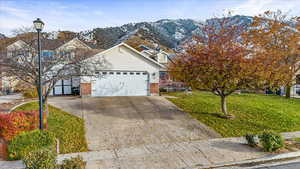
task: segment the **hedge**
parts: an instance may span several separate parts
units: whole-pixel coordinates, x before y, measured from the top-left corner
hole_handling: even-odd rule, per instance
[[[27,154],[30,152],[42,149],[48,149],[52,151],[56,151],[56,140],[54,134],[46,130],[34,130],[32,131],[24,132],[17,136],[16,136],[9,142],[8,147],[8,159],[11,160],[17,160],[21,159]]]
[[[49,115],[47,119],[48,125],[48,130],[52,132],[59,141],[60,143],[60,153],[66,154],[64,153],[83,152],[88,151],[87,144],[85,136],[84,120],[71,114],[72,113],[65,112],[60,109],[57,108],[50,105],[49,106]],[[31,110],[38,110],[38,103],[36,102],[32,102],[21,106],[16,109],[19,110],[24,110],[22,111]]]
[[[9,141],[15,136],[25,131],[33,130],[33,129],[37,128],[37,126],[36,111],[17,111],[19,112],[14,112],[7,114],[0,114],[0,138],[1,136],[4,140]]]
[[[38,149],[40,150],[35,150],[28,153],[23,157],[23,161],[26,167],[26,169],[58,169],[57,166],[56,161],[57,163],[57,154],[54,152],[48,149]],[[74,167],[73,169],[75,169]]]

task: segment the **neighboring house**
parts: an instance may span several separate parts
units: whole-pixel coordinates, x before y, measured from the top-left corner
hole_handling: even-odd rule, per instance
[[[83,42],[76,38],[66,42],[61,40],[57,40],[43,39],[42,44],[47,44],[44,46],[42,46],[42,57],[51,57],[54,53],[56,51],[65,51],[82,48],[87,49],[91,49],[91,47],[87,44]],[[61,80],[57,82],[54,88],[51,92],[50,95],[64,95],[79,94],[80,84],[80,78],[78,77],[74,77],[74,78],[66,80]],[[12,77],[5,77],[5,76],[0,79],[0,90],[8,90],[13,91],[14,88],[18,82],[17,80],[12,81],[11,79],[16,79]],[[13,51],[16,51],[25,47],[30,42],[26,42],[22,40],[19,40],[7,46],[7,55],[10,56]]]
[[[167,65],[170,60],[170,54],[169,54],[166,52],[160,49],[157,50],[149,48],[144,47],[144,50],[140,52],[144,55],[158,62],[159,63],[164,65],[167,66]]]
[[[296,79],[295,86],[294,84],[291,88],[290,95],[292,97],[298,97],[299,99],[300,95],[300,74],[296,75],[297,78]],[[284,92],[286,92],[285,87],[281,87],[279,91],[278,91],[275,93],[279,95],[283,95],[287,94]]]
[[[7,94],[15,92],[16,88],[16,86],[18,82],[15,77],[7,76],[5,75],[3,71],[0,70],[0,93],[3,94]],[[8,52],[8,55],[11,55],[10,51],[17,49],[24,47],[22,46],[27,44],[23,41],[19,40],[11,44],[6,47]]]
[[[70,95],[79,94],[80,92],[80,78],[78,77],[73,77],[73,78],[65,80],[61,80],[58,82],[56,84],[51,93],[51,95]],[[89,45],[83,42],[76,38],[73,39],[61,45],[54,50],[59,51],[68,51],[78,49],[92,49]]]
[[[159,75],[160,77],[159,86],[161,91],[182,91],[187,89],[187,87],[184,83],[175,81],[171,78],[167,69],[168,64],[172,62],[172,58],[176,57],[175,56],[175,54],[170,54],[160,49],[161,48],[153,49],[152,48],[142,45],[140,46],[139,47],[144,50],[141,53],[146,56],[153,59],[159,63],[165,66],[164,69],[161,70]]]
[[[6,94],[13,93],[15,91],[15,87],[17,83],[17,81],[12,77],[10,77],[4,76],[4,74],[0,72],[1,73],[0,82],[0,94]]]
[[[82,96],[138,96],[159,95],[159,75],[160,71],[165,71],[165,66],[160,63],[156,60],[143,54],[125,43],[121,43],[111,48],[101,52],[88,59],[104,59],[107,63],[107,68],[103,70],[96,71],[96,76],[84,77],[80,78],[80,85],[81,89],[80,91]]]

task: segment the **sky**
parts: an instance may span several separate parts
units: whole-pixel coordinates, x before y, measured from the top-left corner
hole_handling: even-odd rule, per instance
[[[199,20],[204,20],[213,17],[221,16],[231,10],[234,14],[254,16],[267,10],[281,10],[292,16],[300,16],[300,10],[296,9],[300,7],[300,0],[0,0],[0,33],[10,36],[13,30],[19,28],[32,26],[32,21],[40,17],[45,23],[44,31],[51,31],[66,30],[75,31],[90,30],[99,27],[104,27],[117,26],[128,23],[132,23],[144,21],[155,21],[161,19],[182,19],[187,18]]]

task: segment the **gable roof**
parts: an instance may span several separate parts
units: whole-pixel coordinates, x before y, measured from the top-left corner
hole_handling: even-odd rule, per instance
[[[88,49],[93,49],[93,44],[88,42],[86,43],[82,41],[77,38],[74,38],[68,41],[56,39],[47,39],[45,38],[41,40],[41,44],[42,50],[54,50],[64,46],[64,45],[68,45],[70,43],[76,42],[85,47]],[[20,47],[21,43],[23,45],[27,44],[32,46],[33,48],[37,49],[37,39],[34,39],[30,41],[25,39],[17,39],[11,43],[10,44],[5,47],[7,47],[15,45]]]
[[[149,61],[162,68],[165,68],[165,66],[152,59],[147,57],[137,50],[127,44],[123,42],[121,43],[119,43],[119,44],[112,47],[97,54],[97,55],[100,54],[104,54],[112,50],[121,46],[123,46],[129,49],[143,58],[144,58]]]
[[[42,39],[41,44],[41,45],[42,50],[54,50],[63,45],[64,43],[64,41],[55,39],[54,40],[50,39]],[[23,44],[24,45],[30,45],[28,46],[35,48],[33,49],[37,49],[37,39],[35,39],[31,41],[25,40],[17,40],[7,46],[7,47],[14,46],[21,48]]]
[[[77,38],[74,38],[69,41],[65,43],[58,47],[56,48],[62,48],[67,46],[71,44],[72,43],[79,43],[76,45],[80,45],[86,47],[88,49],[93,49],[91,47]]]
[[[23,47],[27,45],[27,43],[22,40],[16,40],[16,41],[6,46],[8,47],[5,48],[10,49],[21,49]]]

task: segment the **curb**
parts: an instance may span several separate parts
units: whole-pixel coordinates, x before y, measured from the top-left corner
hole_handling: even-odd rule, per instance
[[[20,106],[24,105],[25,104],[37,101],[38,100],[30,100],[32,101],[27,101],[14,106],[14,107],[9,110],[8,113],[11,113],[12,111],[13,110]]]
[[[198,165],[185,168],[181,168],[184,169],[208,169],[226,167],[253,167],[256,165],[274,161],[284,160],[288,160],[300,157],[300,151],[296,151],[298,152],[283,153],[285,154],[269,155],[269,156],[257,159],[247,160],[236,162],[232,162],[222,163],[211,165],[201,166],[203,165],[196,166]]]

